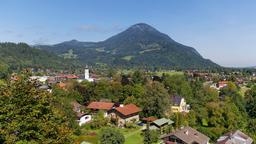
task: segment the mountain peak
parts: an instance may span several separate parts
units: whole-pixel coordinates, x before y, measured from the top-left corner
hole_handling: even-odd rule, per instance
[[[135,24],[128,28],[128,31],[130,28],[130,30],[145,31],[158,31],[156,29],[149,25],[145,23],[138,23],[136,24]]]
[[[174,41],[167,35],[163,33],[162,33],[153,27],[145,23],[138,23],[131,26],[124,31],[104,41],[104,42],[109,44],[114,43],[123,44],[123,46],[119,45],[119,47],[125,47],[125,45],[131,45],[127,43],[131,43],[133,45],[139,45],[142,43],[148,43],[146,44],[153,43],[163,43],[161,42],[173,43]]]
[[[219,67],[215,63],[203,58],[195,49],[181,44],[173,40],[167,35],[159,31],[153,27],[147,24],[143,23],[138,23],[131,26],[127,29],[103,41],[93,43],[81,42],[72,42],[56,45],[52,48],[53,47],[48,48],[49,50],[54,51],[59,55],[62,55],[68,52],[71,48],[77,56],[80,61],[84,63],[91,64],[96,64],[97,62],[112,66],[124,66],[131,67],[135,66],[150,67],[159,67],[168,68],[172,67],[185,68],[191,68],[214,67]]]

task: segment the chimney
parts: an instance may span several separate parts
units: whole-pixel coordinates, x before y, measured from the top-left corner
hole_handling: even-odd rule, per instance
[[[187,130],[184,132],[187,136],[189,133],[189,131]]]

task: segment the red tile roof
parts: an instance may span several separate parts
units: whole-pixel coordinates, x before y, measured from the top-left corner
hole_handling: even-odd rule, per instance
[[[75,79],[80,78],[78,76],[74,75],[66,75],[66,78],[69,79]]]
[[[142,110],[140,108],[133,104],[129,104],[127,105],[126,105],[122,107],[117,107],[116,110],[117,111],[122,114],[126,116],[132,114],[140,112]]]
[[[86,107],[90,109],[103,110],[109,110],[113,108],[114,104],[115,103],[105,102],[92,102]]]
[[[71,79],[78,79],[79,77],[73,74],[60,74],[56,77]]]

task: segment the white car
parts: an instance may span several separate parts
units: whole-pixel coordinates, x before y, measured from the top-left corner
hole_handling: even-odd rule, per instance
[[[85,115],[81,117],[79,121],[79,124],[80,126],[91,121],[92,120],[92,116],[90,115]]]

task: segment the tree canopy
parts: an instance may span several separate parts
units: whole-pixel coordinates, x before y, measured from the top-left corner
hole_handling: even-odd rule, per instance
[[[0,129],[0,142],[9,143],[45,143],[71,143],[72,141],[71,136],[73,132],[72,128],[70,128],[67,119],[62,110],[58,109],[53,105],[54,99],[51,94],[47,92],[39,90],[34,87],[33,82],[29,81],[21,76],[21,80],[11,82],[6,85],[8,86],[2,86],[0,90],[0,122],[1,120]]]

